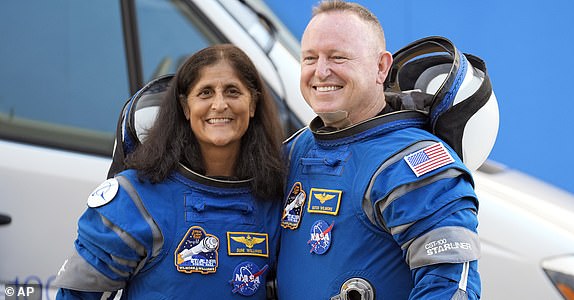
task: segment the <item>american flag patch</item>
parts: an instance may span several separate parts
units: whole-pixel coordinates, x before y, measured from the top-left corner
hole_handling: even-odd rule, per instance
[[[433,144],[404,157],[404,159],[413,171],[417,177],[451,163],[455,161],[442,143],[438,142]]]

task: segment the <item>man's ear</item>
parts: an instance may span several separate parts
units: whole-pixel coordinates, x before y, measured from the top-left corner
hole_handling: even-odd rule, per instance
[[[386,78],[391,67],[393,60],[392,54],[388,51],[384,51],[380,53],[378,66],[379,70],[378,69],[377,83],[382,84],[384,84]]]

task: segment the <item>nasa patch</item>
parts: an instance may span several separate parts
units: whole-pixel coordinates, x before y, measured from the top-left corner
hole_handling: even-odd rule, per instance
[[[96,208],[104,205],[108,203],[113,200],[116,195],[119,188],[119,182],[114,178],[110,178],[98,186],[89,196],[87,201],[87,205],[92,208]]]
[[[238,293],[244,296],[251,296],[256,293],[259,288],[263,283],[261,275],[265,273],[268,268],[268,265],[266,265],[261,269],[255,264],[251,262],[247,261],[241,263],[235,267],[233,274],[233,278],[230,282],[233,288],[232,293]]]
[[[215,236],[211,234],[207,234],[204,229],[198,226],[191,226],[179,244],[175,252],[175,264],[178,271],[184,273],[193,273],[195,272],[203,274],[215,273],[218,266],[218,257],[219,239]]]
[[[330,226],[326,221],[318,220],[312,226],[310,232],[310,238],[307,244],[311,245],[310,253],[315,253],[321,255],[327,252],[331,245],[332,237],[331,232],[334,225],[334,221]]]

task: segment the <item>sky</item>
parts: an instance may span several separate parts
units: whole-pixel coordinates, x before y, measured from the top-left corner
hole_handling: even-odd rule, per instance
[[[567,0],[551,0],[543,2],[530,0],[520,1],[504,1],[494,0],[472,1],[437,0],[433,1],[417,0],[385,1],[381,0],[357,1],[367,7],[378,17],[385,30],[388,50],[392,53],[413,41],[427,36],[438,35],[450,39],[460,51],[476,55],[484,60],[499,104],[500,116],[500,126],[496,143],[489,157],[492,160],[535,177],[574,194],[574,177],[571,173],[574,168],[574,106],[568,88],[574,86],[574,32],[574,19],[570,16],[574,8],[574,2]],[[312,0],[285,1],[281,0],[264,0],[299,40],[311,14],[311,9],[318,1]]]

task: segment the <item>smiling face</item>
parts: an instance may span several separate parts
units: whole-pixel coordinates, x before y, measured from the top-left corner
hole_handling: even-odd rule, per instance
[[[239,151],[241,140],[249,125],[250,118],[254,116],[255,106],[251,92],[240,80],[235,71],[226,61],[220,61],[214,65],[206,66],[201,69],[198,80],[191,88],[187,96],[184,112],[199,143],[203,153],[212,149],[224,147],[234,151]]]
[[[338,11],[318,14],[310,21],[302,37],[301,77],[300,86],[302,94],[308,103],[316,113],[323,113],[341,111],[346,111],[351,122],[355,123],[374,116],[381,111],[385,104],[383,84],[393,57],[387,52],[373,29],[369,24],[353,13]]]

